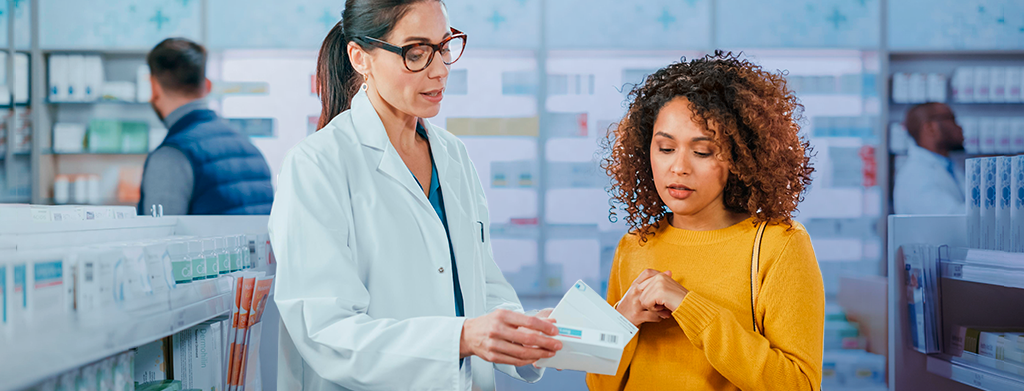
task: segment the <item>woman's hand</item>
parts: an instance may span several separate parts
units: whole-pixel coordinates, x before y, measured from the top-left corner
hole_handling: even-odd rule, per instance
[[[657,270],[651,269],[646,269],[635,279],[627,291],[625,295],[616,306],[616,310],[636,326],[640,326],[642,323],[651,322],[658,322],[664,319],[671,317],[671,312],[663,308],[650,308],[643,305],[639,299],[642,295],[643,291],[642,284],[648,280],[660,274]]]
[[[671,271],[656,274],[640,284],[641,293],[639,299],[644,308],[666,308],[670,313],[676,310],[689,291],[671,277]]]
[[[547,320],[507,310],[497,310],[486,315],[466,320],[463,326],[460,347],[460,358],[475,355],[489,362],[500,364],[510,364],[516,366],[521,366],[533,363],[539,359],[552,357],[562,346],[561,342],[545,335],[553,336],[558,334],[558,330],[553,324],[553,319]]]

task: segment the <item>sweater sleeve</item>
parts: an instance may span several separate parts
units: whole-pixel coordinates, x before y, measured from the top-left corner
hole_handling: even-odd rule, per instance
[[[640,333],[638,331],[624,348],[617,372],[614,376],[594,374],[587,374],[586,382],[590,391],[605,390],[620,390],[624,387],[629,367],[636,349]],[[620,271],[623,245],[621,240],[614,257],[608,282],[607,302],[614,307],[624,295],[626,290],[631,286],[633,276],[626,276]],[[622,239],[627,240],[628,235]]]
[[[732,312],[695,292],[689,292],[673,315],[685,334],[695,346],[702,350],[713,367],[733,384],[744,390],[819,390],[821,382],[824,316],[824,289],[821,275],[807,231],[799,230],[788,241],[774,265],[763,273],[756,314],[763,322],[764,337],[738,321]]]

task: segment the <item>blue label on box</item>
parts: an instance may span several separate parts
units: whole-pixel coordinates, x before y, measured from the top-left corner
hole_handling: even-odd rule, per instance
[[[18,265],[14,267],[13,274],[14,279],[13,286],[13,293],[21,295],[21,304],[22,308],[27,308],[27,303],[26,280],[27,278],[25,265]]]
[[[36,263],[34,266],[34,284],[37,289],[55,285],[59,285],[63,283],[62,276],[63,269],[62,261],[52,261],[54,262]]]
[[[582,337],[582,330],[560,327],[559,330],[559,335],[567,337],[581,339]]]

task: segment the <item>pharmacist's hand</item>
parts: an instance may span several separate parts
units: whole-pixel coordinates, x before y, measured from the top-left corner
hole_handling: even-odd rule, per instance
[[[533,363],[538,359],[551,357],[562,348],[562,342],[549,337],[558,334],[557,327],[550,321],[516,312],[504,310],[497,310],[486,315],[466,320],[463,326],[460,345],[460,357],[475,355],[489,362],[522,366]]]
[[[671,317],[671,312],[664,308],[657,308],[649,309],[642,304],[639,299],[643,293],[641,286],[646,281],[660,273],[656,270],[652,269],[646,269],[635,279],[620,302],[616,306],[616,310],[636,326],[640,326],[642,323],[651,322],[658,322],[664,319]]]
[[[661,272],[640,284],[641,293],[639,299],[643,306],[649,309],[664,308],[672,312],[676,310],[689,291],[671,277],[671,271]]]

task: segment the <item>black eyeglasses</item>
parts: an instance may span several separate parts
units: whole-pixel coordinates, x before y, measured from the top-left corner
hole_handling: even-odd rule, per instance
[[[404,64],[409,71],[418,72],[427,68],[431,63],[436,53],[441,53],[442,60],[446,65],[450,65],[457,61],[461,56],[465,47],[467,35],[455,28],[451,28],[452,35],[442,40],[439,44],[421,43],[415,43],[400,47],[378,39],[367,36],[353,38],[365,45],[371,45],[403,56]]]

